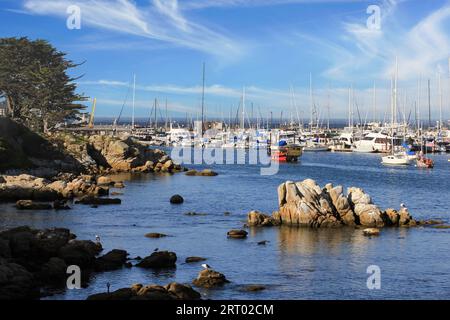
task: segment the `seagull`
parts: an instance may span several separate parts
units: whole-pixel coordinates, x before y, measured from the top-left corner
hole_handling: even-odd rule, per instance
[[[201,265],[204,269],[208,270],[212,268],[207,264],[203,264]]]
[[[405,204],[403,203],[401,203],[400,206],[401,208],[405,208],[406,209],[407,208]]]
[[[101,240],[99,235],[96,235],[95,238],[98,243],[100,243],[100,239]]]
[[[154,252],[158,252],[159,250],[159,248],[156,248],[154,251]]]

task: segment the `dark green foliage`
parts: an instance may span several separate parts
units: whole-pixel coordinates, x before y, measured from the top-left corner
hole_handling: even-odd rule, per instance
[[[80,102],[85,101],[85,97],[76,93],[75,79],[67,74],[68,70],[77,66],[73,62],[66,59],[66,54],[57,50],[45,40],[39,40],[31,41],[26,38],[0,38],[0,96],[6,99],[9,116],[21,121],[35,130],[44,131],[63,121],[76,118],[84,107]]]

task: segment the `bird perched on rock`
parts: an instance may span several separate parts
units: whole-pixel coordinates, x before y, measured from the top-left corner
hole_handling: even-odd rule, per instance
[[[155,248],[154,251],[154,252],[158,252],[159,250],[159,248]]]
[[[101,239],[99,235],[97,235],[95,236],[96,242],[100,243]]]
[[[207,264],[202,264],[202,267],[207,270],[211,269],[211,267]]]
[[[400,206],[402,209],[407,209],[406,205],[403,203],[401,203]]]

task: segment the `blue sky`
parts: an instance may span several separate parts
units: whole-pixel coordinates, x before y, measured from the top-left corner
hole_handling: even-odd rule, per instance
[[[71,60],[85,63],[75,71],[76,75],[85,74],[79,81],[79,92],[98,99],[98,116],[117,116],[126,96],[134,72],[137,78],[136,107],[138,116],[148,117],[154,99],[167,100],[172,117],[189,113],[194,117],[200,111],[202,63],[206,62],[206,102],[208,115],[229,117],[230,109],[235,114],[244,85],[247,92],[247,105],[254,104],[254,110],[266,117],[271,110],[278,115],[283,109],[285,117],[308,118],[310,109],[309,88],[310,72],[313,78],[314,98],[320,117],[326,117],[329,94],[331,117],[344,119],[347,115],[348,87],[354,85],[355,99],[362,118],[371,117],[374,112],[381,119],[388,117],[390,81],[395,69],[395,58],[399,59],[399,106],[407,115],[418,100],[423,114],[426,108],[426,80],[431,78],[433,112],[434,118],[439,116],[438,76],[442,76],[443,118],[450,118],[449,96],[450,18],[450,2],[446,0],[372,0],[177,0],[0,0],[0,36],[24,36],[47,39],[59,49],[68,53]],[[67,7],[75,4],[81,8],[81,30],[70,30],[66,27]],[[381,30],[369,30],[366,23],[369,16],[366,11],[369,5],[379,5],[381,12]],[[377,88],[377,97],[374,111],[372,92],[374,81]],[[125,115],[131,114],[131,99],[127,99]],[[418,88],[419,77],[422,84],[420,92]]]

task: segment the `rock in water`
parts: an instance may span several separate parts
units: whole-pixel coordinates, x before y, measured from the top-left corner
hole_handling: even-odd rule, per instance
[[[217,287],[218,286],[222,286],[227,283],[229,283],[229,282],[223,274],[210,269],[205,269],[200,272],[197,278],[193,282],[194,285],[198,287],[209,288]]]
[[[367,236],[379,236],[380,234],[380,230],[376,228],[368,228],[363,230],[363,234]]]
[[[141,284],[135,284],[130,288],[125,288],[109,293],[102,293],[89,296],[87,300],[108,301],[127,301],[131,300],[152,301],[182,300],[201,300],[201,295],[190,286],[173,282],[165,286],[151,285],[144,286]]]
[[[103,256],[96,259],[95,264],[95,270],[98,271],[109,271],[119,269],[123,267],[127,261],[128,252],[127,254],[127,252],[123,250],[118,250],[116,249],[109,252]]]
[[[145,237],[150,238],[162,238],[167,237],[167,235],[159,233],[149,233],[145,235]]]
[[[90,196],[87,196],[83,197],[79,200],[75,202],[76,204],[91,205],[120,205],[121,203],[121,199],[107,198],[101,198]]]
[[[189,257],[187,258],[186,258],[185,262],[188,263],[195,263],[204,261],[208,260],[206,258],[198,257]]]
[[[176,267],[176,265],[177,257],[175,253],[166,251],[158,251],[153,253],[149,256],[140,261],[137,265],[138,267],[147,268],[156,268],[154,269],[163,268],[171,268]]]
[[[371,228],[380,228],[386,226],[413,226],[418,224],[408,213],[406,208],[403,208],[399,214],[394,210],[388,209],[385,213],[372,203],[372,198],[360,188],[349,188],[345,196],[342,186],[333,187],[333,184],[328,184],[322,189],[314,180],[308,179],[301,182],[296,183],[288,181],[278,187],[278,195],[279,211],[273,214],[273,219],[279,223],[283,224],[316,227],[337,227],[345,225],[352,226],[359,225]],[[249,217],[249,225],[257,224],[261,218],[254,214]]]
[[[248,233],[244,230],[232,230],[228,232],[227,235],[229,238],[240,239],[248,238],[247,237]]]
[[[260,213],[259,211],[253,211],[248,214],[247,222],[248,226],[273,226],[278,225],[278,222],[272,217],[268,215]]]
[[[173,282],[164,287],[166,290],[180,300],[199,300],[201,297],[201,295],[191,287],[187,285],[183,285],[178,283]]]
[[[171,197],[170,202],[172,204],[182,204],[184,201],[183,197],[180,195],[175,195]]]
[[[53,207],[49,204],[36,203],[30,200],[20,200],[16,202],[16,208],[19,210],[51,210],[52,208]]]

